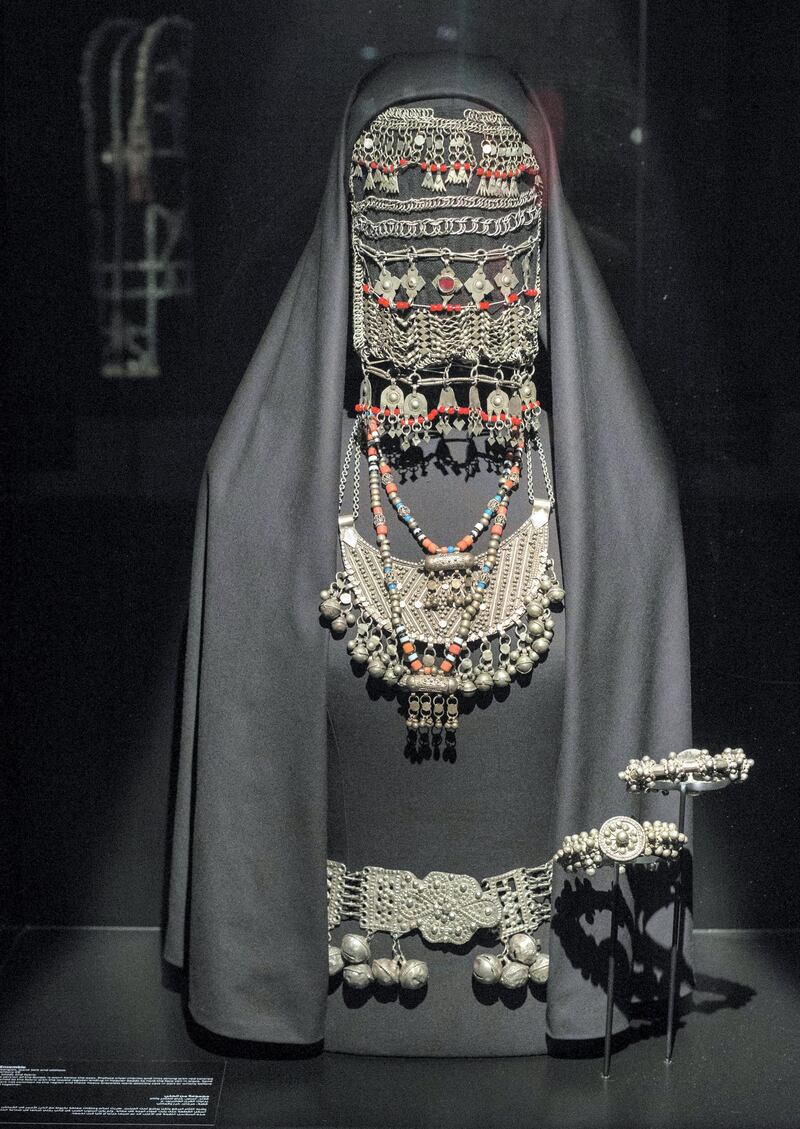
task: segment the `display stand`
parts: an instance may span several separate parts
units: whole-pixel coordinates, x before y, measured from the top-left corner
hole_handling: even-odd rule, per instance
[[[602,1077],[607,1080],[610,1076],[611,1048],[613,1019],[613,1008],[615,988],[616,952],[618,929],[619,887],[620,863],[615,863],[612,887],[612,912],[610,936],[610,945],[608,969],[606,1021],[605,1031],[603,1068]]]
[[[679,791],[678,833],[684,834],[687,796],[695,796],[703,792],[719,790],[732,783],[745,781],[754,762],[752,758],[745,757],[742,749],[726,747],[721,754],[712,757],[706,749],[688,749],[657,762],[648,757],[631,761],[626,769],[619,774],[631,792],[648,792],[661,791],[665,796],[671,791]],[[665,1064],[670,1065],[673,1057],[678,989],[678,963],[681,952],[685,906],[684,874],[681,860],[676,876],[671,946],[670,952]]]

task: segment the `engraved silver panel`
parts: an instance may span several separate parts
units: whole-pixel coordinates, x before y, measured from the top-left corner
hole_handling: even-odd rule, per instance
[[[520,619],[535,583],[545,573],[549,539],[548,523],[538,527],[532,517],[502,540],[480,610],[474,619],[468,641],[473,642],[508,629]],[[410,636],[419,642],[443,645],[451,640],[460,623],[461,609],[457,606],[433,610],[426,608],[426,579],[422,561],[415,563],[393,557],[394,578],[397,583],[404,623]],[[344,568],[352,585],[357,604],[383,629],[391,631],[390,607],[379,553],[355,529],[345,514],[340,521],[340,544]],[[476,557],[476,569],[484,563],[485,554]]]
[[[346,866],[338,861],[327,860],[327,902],[328,924],[329,929],[335,928],[341,921],[345,888]]]
[[[482,889],[480,883],[471,876],[432,871],[423,879],[417,878],[412,872],[369,867],[364,870],[362,890],[362,912],[359,919],[361,925],[368,933],[379,931],[399,936],[417,929],[425,940],[435,943],[460,944],[469,940],[479,929],[495,927],[500,920],[501,908],[499,899],[491,892]]]

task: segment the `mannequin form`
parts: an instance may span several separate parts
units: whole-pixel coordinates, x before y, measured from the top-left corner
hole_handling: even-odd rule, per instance
[[[222,1035],[301,1044],[325,1038],[332,1049],[395,1054],[512,1054],[544,1051],[546,1034],[559,1039],[593,1038],[602,1033],[605,998],[598,970],[581,961],[557,912],[576,892],[576,884],[556,879],[547,1004],[528,987],[523,1001],[487,997],[470,981],[471,954],[492,944],[479,936],[461,955],[404,939],[406,956],[423,955],[432,968],[428,989],[414,1004],[325,992],[325,857],[349,863],[483,875],[546,862],[562,836],[623,810],[645,819],[649,802],[622,797],[615,773],[634,752],[684,747],[689,733],[684,572],[670,462],[650,403],[579,231],[563,201],[547,123],[517,81],[494,63],[447,58],[393,61],[371,77],[355,98],[342,131],[318,225],[217,438],[200,501],[184,728],[167,957],[189,965],[189,1005],[196,1019]],[[506,700],[472,708],[458,735],[456,759],[415,762],[403,756],[404,736],[393,701],[370,693],[352,674],[343,648],[321,643],[315,606],[335,566],[335,476],[349,429],[343,385],[350,287],[345,175],[354,140],[376,114],[400,101],[473,100],[503,113],[527,136],[543,168],[547,207],[544,324],[552,371],[553,441],[549,456],[555,472],[558,525],[551,519],[550,556],[565,559],[566,627],[527,686],[513,686]],[[468,526],[494,472],[431,490],[432,477],[403,487],[422,524],[443,537]],[[508,517],[510,531],[524,519],[528,508],[521,490]],[[626,887],[634,945],[642,918]],[[606,927],[597,913],[593,932],[601,937]],[[297,402],[308,412],[297,427]]]

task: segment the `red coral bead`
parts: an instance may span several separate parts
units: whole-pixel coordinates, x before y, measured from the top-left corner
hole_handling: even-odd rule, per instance
[[[482,300],[479,304],[479,308],[482,310],[488,310],[492,304],[486,300]]]
[[[429,305],[429,309],[434,312],[440,312],[444,309],[444,305],[441,303],[434,303]]]

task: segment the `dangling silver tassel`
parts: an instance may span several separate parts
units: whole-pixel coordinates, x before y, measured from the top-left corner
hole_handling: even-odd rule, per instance
[[[468,406],[470,410],[468,420],[469,420],[467,430],[471,436],[479,436],[483,431],[483,423],[481,415],[481,403],[479,390],[477,384],[473,384],[470,389]]]
[[[433,191],[436,192],[442,193],[446,192],[446,187],[441,172],[437,172],[434,179],[433,186]]]
[[[360,403],[365,407],[371,406],[372,402],[372,387],[368,376],[364,375],[361,383],[359,395]]]

